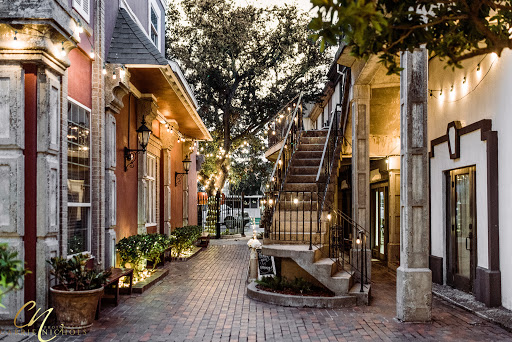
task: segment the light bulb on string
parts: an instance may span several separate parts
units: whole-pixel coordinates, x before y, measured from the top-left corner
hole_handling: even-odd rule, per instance
[[[117,78],[117,76],[115,70],[114,70],[112,74],[112,79],[116,80]]]
[[[125,69],[124,65],[123,65],[120,70],[120,77],[123,78],[124,78],[126,72]]]
[[[105,75],[107,74],[106,66],[105,63],[103,65],[102,74]]]

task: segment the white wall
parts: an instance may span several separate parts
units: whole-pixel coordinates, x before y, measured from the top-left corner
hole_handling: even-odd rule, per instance
[[[434,149],[434,158],[430,158],[431,164],[431,171],[430,175],[431,183],[431,235],[432,255],[442,257],[446,268],[446,218],[447,214],[446,209],[446,182],[444,176],[445,171],[476,165],[476,199],[477,221],[476,225],[477,235],[477,266],[488,268],[488,256],[487,252],[488,238],[487,222],[488,218],[487,211],[487,167],[486,142],[480,139],[480,130],[460,136],[460,158],[455,160],[450,159],[447,143],[437,145]],[[444,272],[444,281],[446,281],[446,272]]]
[[[489,55],[483,59],[479,57],[464,62],[464,69],[458,69],[453,72],[437,60],[432,60],[429,66],[429,89],[439,90],[443,89],[444,98],[442,102],[439,98],[439,91],[434,91],[429,100],[428,119],[429,141],[445,134],[447,125],[450,121],[459,120],[465,126],[483,119],[492,119],[492,129],[498,132],[499,214],[500,234],[499,238],[500,250],[500,264],[502,291],[502,306],[512,310],[512,287],[506,285],[512,283],[512,227],[512,177],[508,176],[512,168],[512,137],[509,131],[512,126],[512,95],[510,91],[512,84],[512,51],[506,50],[498,60],[491,66],[495,56]],[[432,189],[432,208],[436,201],[434,196],[443,196],[437,193],[440,187],[433,184],[440,179],[431,178],[431,186],[435,186],[437,190]],[[432,243],[433,252],[439,253],[434,245],[435,234],[434,215],[432,215],[433,238]],[[481,195],[478,191],[478,187],[482,182],[479,176],[483,172],[477,167],[477,198]],[[478,264],[482,265],[481,260],[487,260],[487,252],[482,254],[479,247]],[[442,144],[436,151],[436,159],[441,157]],[[461,146],[461,158],[467,147]],[[479,246],[484,245],[479,234],[478,239]],[[479,62],[481,67],[479,73],[476,69]],[[453,83],[454,91],[450,93],[450,88]],[[483,207],[477,203],[477,210]],[[479,233],[483,231],[479,224]],[[464,85],[463,77],[467,77]],[[476,149],[472,154],[476,156]],[[469,147],[473,144],[468,141]],[[443,157],[448,158],[448,154]],[[481,141],[480,146],[484,145]]]

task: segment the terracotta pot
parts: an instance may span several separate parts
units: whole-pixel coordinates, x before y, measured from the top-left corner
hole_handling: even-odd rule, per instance
[[[51,287],[50,289],[52,297],[54,312],[56,316],[58,325],[63,324],[65,330],[73,330],[88,331],[91,327],[94,320],[98,304],[104,290],[103,287],[94,290],[78,291],[65,291]]]

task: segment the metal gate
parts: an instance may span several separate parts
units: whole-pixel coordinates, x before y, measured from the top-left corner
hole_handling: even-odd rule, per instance
[[[250,218],[248,212],[245,211],[246,207],[244,199],[244,194],[238,195],[231,194],[227,195],[218,191],[215,196],[206,197],[206,193],[198,196],[198,222],[203,226],[203,231],[211,234],[215,234],[215,238],[221,238],[221,235],[232,235],[239,234],[245,237],[245,230],[250,228]]]

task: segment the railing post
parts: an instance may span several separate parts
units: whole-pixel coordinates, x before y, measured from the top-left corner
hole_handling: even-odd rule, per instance
[[[245,237],[245,219],[244,202],[244,193],[242,192],[241,196],[242,204],[241,202],[242,214],[242,231],[241,233],[242,237]]]
[[[220,204],[221,206],[220,199],[220,193],[218,190],[215,196],[216,214],[216,239],[220,239],[221,235],[220,226]]]
[[[363,277],[365,262],[366,264],[366,248],[365,244],[366,242],[364,240],[363,234],[361,231],[360,245],[361,243],[361,266],[360,271],[361,269],[360,276],[360,281],[361,285],[360,288],[360,292],[364,292],[364,284],[363,286],[364,281]]]

